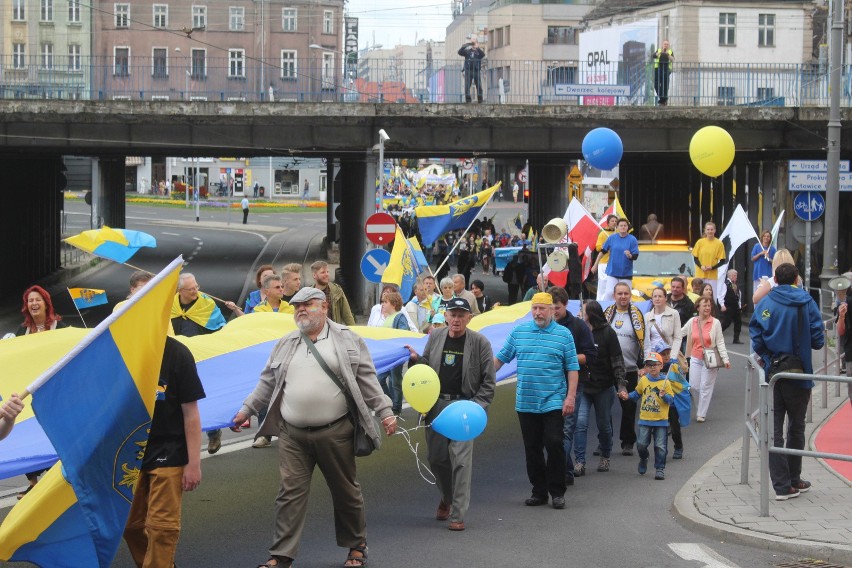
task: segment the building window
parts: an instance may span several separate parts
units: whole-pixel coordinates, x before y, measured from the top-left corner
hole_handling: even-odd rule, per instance
[[[41,68],[44,69],[49,70],[53,69],[54,65],[54,45],[51,43],[41,43]]]
[[[168,28],[168,4],[153,4],[153,26],[156,28]]]
[[[69,0],[68,5],[68,23],[81,23],[80,0]]]
[[[503,39],[503,28],[497,28],[495,31],[495,36],[493,48],[498,48],[504,46]]]
[[[758,101],[771,101],[776,98],[775,93],[775,89],[771,87],[767,88],[766,87],[762,88],[758,87],[757,90],[757,97]]]
[[[117,28],[125,28],[129,27],[130,11],[130,4],[114,4],[115,26]]]
[[[758,47],[774,47],[775,43],[775,14],[758,14]]]
[[[230,16],[230,24],[229,29],[232,31],[244,31],[245,25],[245,7],[236,7],[232,6],[229,10]]]
[[[323,52],[322,57],[322,68],[321,72],[322,78],[322,89],[326,90],[330,90],[334,88],[335,74],[334,53]]]
[[[202,29],[206,28],[207,18],[207,6],[193,5],[192,8],[192,27],[195,29]]]
[[[334,22],[333,18],[334,14],[332,10],[323,10],[323,34],[330,34],[334,33]]]
[[[153,62],[152,75],[155,78],[168,78],[168,63],[167,59],[168,55],[168,48],[153,48],[152,53]]]
[[[81,45],[77,44],[68,44],[68,64],[69,70],[74,71],[79,71],[82,69],[81,60]]]
[[[735,87],[721,86],[717,88],[717,105],[722,106],[729,106],[735,104]]]
[[[53,0],[41,0],[40,21],[45,22],[52,22],[54,19],[54,4]]]
[[[548,86],[552,86],[564,84],[576,84],[576,67],[560,66],[548,68],[547,83]]]
[[[206,49],[192,49],[191,58],[191,77],[198,80],[206,78]]]
[[[719,46],[736,46],[736,13],[719,13]]]
[[[578,36],[576,28],[565,26],[548,26],[547,44],[555,45],[577,45],[578,41]]]
[[[661,19],[661,26],[662,36],[660,40],[660,45],[663,43],[661,42],[669,39],[670,19],[669,15],[664,15]]]
[[[293,50],[281,50],[281,78],[287,80],[295,80],[297,77],[297,51]]]
[[[26,18],[26,0],[13,0],[12,17],[13,21],[24,21]]]
[[[284,7],[286,8],[282,8],[282,30],[286,32],[293,32],[297,31],[297,8],[288,8]]]
[[[232,78],[245,78],[245,49],[229,49],[229,71],[228,76]]]
[[[14,43],[13,46],[13,69],[26,69],[26,57],[25,44],[21,43]]]
[[[504,29],[504,45],[510,45],[510,32],[511,26],[507,25]]]
[[[124,77],[129,76],[130,72],[129,64],[130,52],[130,47],[114,47],[114,75],[117,76]]]

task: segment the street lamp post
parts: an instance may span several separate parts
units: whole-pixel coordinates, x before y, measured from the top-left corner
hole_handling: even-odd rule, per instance
[[[380,201],[379,202],[380,208],[384,208],[383,204],[384,186],[385,179],[384,172],[384,143],[390,139],[388,135],[384,129],[379,129],[379,161],[378,165],[379,169],[379,197]]]

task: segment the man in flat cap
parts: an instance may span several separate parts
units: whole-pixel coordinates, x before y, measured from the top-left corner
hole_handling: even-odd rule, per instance
[[[433,329],[421,356],[410,346],[406,345],[411,355],[410,365],[421,363],[428,365],[437,373],[440,381],[440,393],[437,401],[425,418],[429,424],[448,406],[457,400],[472,400],[486,410],[493,400],[495,388],[495,375],[491,345],[485,336],[467,328],[472,316],[470,303],[462,297],[449,300],[445,314],[447,327]],[[442,497],[436,512],[436,519],[441,521],[450,520],[448,527],[452,532],[465,530],[464,518],[469,506],[471,485],[473,448],[474,441],[453,441],[429,428],[426,432],[429,463]]]
[[[377,448],[380,444],[380,436],[370,415],[377,413],[388,436],[397,429],[390,399],[383,394],[376,377],[375,368],[363,339],[348,328],[329,319],[326,294],[318,288],[304,287],[290,299],[298,329],[286,335],[276,344],[255,389],[232,420],[235,425],[243,424],[249,416],[269,410],[258,431],[259,436],[278,436],[281,485],[276,501],[276,518],[269,560],[260,566],[289,568],[298,553],[300,539],[305,522],[312,475],[318,465],[332,494],[337,544],[349,551],[344,566],[363,566],[367,562],[366,521],[363,497],[356,475],[354,444],[354,419],[361,423]],[[351,397],[351,406],[357,409],[358,416],[350,416],[347,397]]]
[[[563,439],[564,417],[574,412],[579,366],[573,337],[570,331],[554,321],[553,297],[549,293],[539,292],[532,297],[532,321],[520,324],[509,334],[503,347],[494,359],[497,371],[503,365],[517,358],[516,411],[518,415],[525,449],[527,473],[532,487],[532,496],[524,501],[527,506],[547,505],[549,494],[554,509],[565,509],[566,461]]]

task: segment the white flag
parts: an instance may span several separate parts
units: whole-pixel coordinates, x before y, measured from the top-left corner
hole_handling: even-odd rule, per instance
[[[739,247],[753,238],[757,239],[758,236],[741,205],[738,204],[733,214],[727,224],[719,239],[723,241],[726,237],[729,238],[730,246],[729,251],[726,258],[727,262],[719,268],[718,275],[717,290],[718,296],[717,301],[722,305],[727,289],[726,284],[727,272],[731,259],[734,255]]]
[[[770,246],[774,246],[777,250],[777,240],[781,225],[784,219],[785,211],[786,210],[782,210],[777,219],[771,231],[772,240]]]

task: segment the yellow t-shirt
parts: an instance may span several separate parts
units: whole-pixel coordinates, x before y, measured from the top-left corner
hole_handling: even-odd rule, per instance
[[[635,390],[639,394],[640,422],[655,422],[668,420],[669,408],[670,405],[662,398],[662,394],[674,395],[670,381],[661,375],[656,380],[652,380],[647,376],[642,376],[639,380]]]
[[[279,306],[277,313],[288,314],[294,314],[294,307],[287,302],[282,300]],[[256,306],[253,311],[261,313],[266,312],[274,312],[272,306],[265,300]]]
[[[695,244],[692,250],[693,256],[699,260],[699,265],[696,266],[696,272],[695,276],[705,279],[718,280],[718,270],[716,269],[705,271],[701,269],[701,266],[714,266],[724,259],[726,255],[723,242],[716,237],[711,241],[706,238],[700,238]]]
[[[603,229],[598,236],[596,244],[596,250],[600,253],[603,245],[609,236],[615,233],[615,230]],[[605,252],[600,257],[600,264],[607,264],[609,257],[609,252]]]

